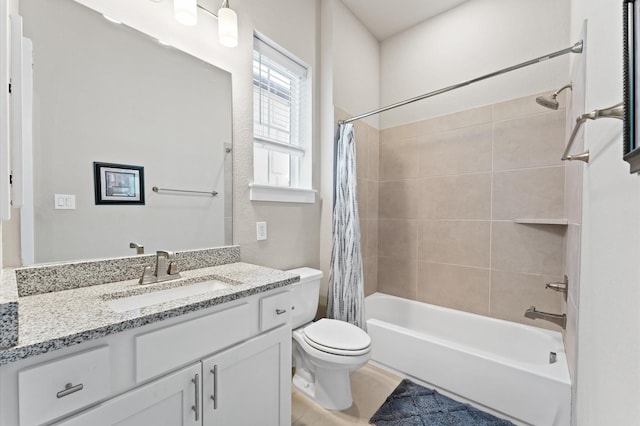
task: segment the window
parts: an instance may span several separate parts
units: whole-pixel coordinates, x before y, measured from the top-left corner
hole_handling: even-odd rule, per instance
[[[309,69],[299,60],[256,35],[254,39],[253,67],[254,149],[254,182],[251,186],[252,190],[251,200],[315,202],[315,195],[311,188],[311,113]],[[296,196],[310,191],[311,200],[308,195],[301,198]],[[285,194],[280,196],[272,196],[276,193]],[[265,190],[272,195],[264,195]]]

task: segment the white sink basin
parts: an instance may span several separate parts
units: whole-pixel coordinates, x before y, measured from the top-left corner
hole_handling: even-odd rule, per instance
[[[193,296],[224,289],[229,289],[231,285],[215,280],[172,288],[164,290],[160,290],[133,296],[114,299],[107,301],[106,304],[114,311],[119,313],[141,308],[153,305]]]

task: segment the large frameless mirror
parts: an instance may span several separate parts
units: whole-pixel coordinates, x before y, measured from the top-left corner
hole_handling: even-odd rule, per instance
[[[34,120],[33,125],[33,239],[21,238],[22,244],[33,244],[34,263],[139,254],[143,245],[147,254],[159,250],[182,250],[221,246],[231,243],[231,113],[231,74],[123,25],[109,21],[100,14],[71,0],[20,0],[20,11],[24,21],[24,35],[33,41]],[[94,163],[109,164],[96,175]],[[136,198],[135,202],[126,202],[128,197]]]

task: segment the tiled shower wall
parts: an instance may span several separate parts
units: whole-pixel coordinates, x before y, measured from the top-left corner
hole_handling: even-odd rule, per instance
[[[535,104],[536,95],[382,130],[379,142],[379,169],[376,174],[373,158],[378,148],[373,128],[360,124],[357,128],[359,193],[366,251],[365,262],[367,294],[376,288],[381,292],[480,314],[543,327],[560,329],[549,322],[524,319],[523,313],[530,306],[553,313],[565,313],[565,303],[561,294],[545,289],[545,282],[561,281],[564,271],[564,241],[567,225],[529,224],[515,223],[521,219],[565,219],[565,168],[560,159],[564,147],[565,125],[565,107],[552,111]],[[373,229],[378,235],[377,266],[374,259]],[[377,284],[372,277],[374,265],[377,267]],[[379,198],[374,195],[377,186]]]

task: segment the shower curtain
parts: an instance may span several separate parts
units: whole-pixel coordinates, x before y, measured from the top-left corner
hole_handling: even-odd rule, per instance
[[[333,241],[330,270],[327,317],[346,321],[366,330],[366,324],[364,316],[364,281],[363,277],[360,227],[357,200],[357,185],[354,124],[340,124],[339,135],[336,146],[335,175],[335,200],[333,214]]]

